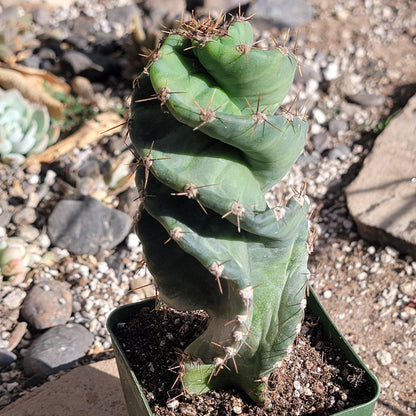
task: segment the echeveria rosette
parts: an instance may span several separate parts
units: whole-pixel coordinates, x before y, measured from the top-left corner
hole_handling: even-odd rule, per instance
[[[236,20],[229,27],[222,27],[212,20],[203,22],[191,21],[170,34],[153,56],[147,71],[138,78],[132,101],[130,138],[141,159],[135,179],[142,198],[136,230],[142,242],[147,265],[153,275],[162,301],[179,310],[205,309],[210,317],[207,330],[185,349],[184,372],[181,376],[184,387],[189,393],[201,393],[213,388],[238,387],[259,403],[267,401],[267,378],[291,348],[302,321],[308,272],[307,268],[308,204],[303,193],[295,194],[284,207],[278,209],[268,208],[264,194],[286,174],[303,149],[308,125],[302,117],[283,112],[276,114],[291,86],[297,65],[295,58],[283,49],[264,50],[252,48],[253,36],[250,23]]]
[[[2,283],[17,285],[23,282],[29,269],[30,256],[30,252],[24,242],[20,238],[12,237],[7,240],[0,241],[0,287]]]
[[[59,127],[50,123],[50,118],[47,108],[43,105],[32,103],[23,98],[19,91],[15,89],[5,90],[0,89],[0,160],[13,165],[19,165],[23,163],[28,155],[40,153],[48,147],[56,142],[59,136]]]

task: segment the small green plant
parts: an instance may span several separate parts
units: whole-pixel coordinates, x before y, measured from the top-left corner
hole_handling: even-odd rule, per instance
[[[30,253],[28,253],[27,248],[23,241],[18,238],[12,238],[4,241],[0,241],[0,286],[2,282],[9,283],[16,285],[24,281],[27,272],[29,268]]]
[[[65,105],[63,112],[63,117],[54,120],[54,122],[60,126],[61,131],[64,136],[71,134],[85,121],[94,118],[99,112],[96,108],[68,94],[59,92],[54,92],[52,96]]]
[[[141,197],[136,230],[143,245],[147,265],[154,277],[160,297],[166,304],[179,310],[205,309],[210,317],[208,327],[184,352],[178,378],[188,393],[201,393],[214,388],[239,387],[258,403],[268,403],[267,379],[289,352],[300,329],[306,302],[308,243],[308,202],[304,189],[294,192],[291,198],[279,207],[268,207],[264,194],[286,174],[303,150],[308,124],[301,115],[293,114],[281,105],[291,86],[298,63],[293,53],[283,45],[270,50],[255,49],[251,24],[240,16],[230,23],[209,19],[184,23],[170,33],[159,48],[154,51],[144,72],[137,80],[131,104],[130,136],[139,161],[135,180]]]
[[[19,91],[15,89],[11,89],[6,91],[0,89],[0,160],[7,163],[19,165],[22,164],[28,155],[39,153],[57,141],[60,132],[58,126],[50,121],[49,113],[46,107],[39,104],[32,103],[22,97]]]

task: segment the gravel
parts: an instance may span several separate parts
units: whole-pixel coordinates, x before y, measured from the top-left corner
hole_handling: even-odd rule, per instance
[[[304,154],[284,180],[267,195],[269,203],[276,206],[288,194],[290,185],[300,188],[305,181],[313,212],[311,219],[316,226],[318,235],[310,261],[311,283],[342,332],[379,379],[383,388],[375,416],[413,415],[416,410],[416,389],[410,369],[416,367],[416,259],[403,255],[390,247],[382,247],[361,239],[347,209],[343,188],[354,178],[387,117],[403,106],[408,98],[415,93],[416,75],[413,70],[416,56],[416,7],[414,1],[342,0],[311,0],[315,17],[300,29],[297,53],[303,63],[304,75],[298,77],[284,105],[289,106],[299,90],[298,107],[305,103],[310,122],[310,133]],[[119,134],[105,138],[92,148],[80,149],[61,157],[58,163],[30,172],[0,164],[0,238],[17,235],[36,249],[26,281],[17,287],[3,285],[0,289],[0,348],[7,348],[20,315],[19,308],[34,283],[50,279],[69,282],[72,296],[72,314],[68,323],[83,325],[93,336],[86,362],[112,356],[110,339],[105,326],[106,317],[115,307],[151,294],[151,277],[142,263],[141,245],[134,233],[130,233],[116,249],[100,251],[94,255],[75,255],[53,245],[45,231],[48,217],[58,202],[76,189],[66,173],[79,159],[93,156],[114,161],[117,155],[115,142],[123,142]],[[132,51],[127,40],[130,28],[107,21],[107,10],[132,4],[130,0],[78,0],[73,6],[38,10],[31,34],[40,38],[47,31],[61,41],[73,34],[70,21],[86,15],[94,23],[87,29],[97,35],[111,35],[127,62],[137,66],[137,50]],[[41,333],[30,326],[11,355],[5,352],[6,360],[14,360],[0,373],[0,408],[25,394],[28,388],[27,377],[23,374],[22,357]],[[126,108],[132,78],[126,75],[115,77],[110,75],[92,82],[98,109],[102,101]],[[49,65],[59,76],[59,49],[39,50],[38,62]],[[104,203],[111,208],[126,206],[131,209],[133,185],[125,194],[107,196]],[[284,33],[271,28],[273,36],[283,40]],[[258,36],[268,38],[269,32],[258,29]],[[120,204],[128,191],[130,204]],[[92,41],[86,48],[95,49]]]

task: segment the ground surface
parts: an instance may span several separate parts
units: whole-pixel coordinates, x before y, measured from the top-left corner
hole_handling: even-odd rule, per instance
[[[298,54],[303,64],[303,77],[298,79],[291,97],[301,88],[300,100],[307,100],[311,126],[306,152],[286,180],[299,188],[306,179],[314,213],[312,219],[317,226],[317,240],[310,260],[311,282],[327,310],[346,337],[379,379],[382,389],[375,416],[410,416],[416,413],[416,305],[414,300],[416,295],[416,260],[404,255],[389,247],[379,247],[376,242],[368,242],[361,239],[348,212],[344,194],[345,186],[353,180],[387,118],[402,107],[416,91],[416,5],[414,1],[348,0],[309,0],[315,9],[313,20],[299,29]],[[140,261],[140,250],[134,249],[134,240],[131,236],[118,250],[98,256],[64,256],[57,265],[41,269],[32,275],[34,280],[47,276],[69,281],[76,305],[71,320],[85,325],[95,336],[95,352],[101,352],[110,346],[104,327],[105,316],[115,306],[138,297],[127,292],[134,286],[131,282]],[[0,405],[5,405],[30,387],[18,361],[2,373],[3,398]],[[2,193],[16,206],[25,201],[17,189],[16,178],[26,185],[32,176],[29,172],[11,171],[2,166]],[[67,189],[62,181],[50,191],[48,198],[39,206],[37,228],[43,229],[53,205],[66,194]],[[9,312],[2,307],[0,311],[5,339],[20,318],[18,311]],[[125,97],[113,79],[101,81],[100,91],[109,91],[126,106]],[[58,179],[65,179],[64,170],[78,155],[69,154],[61,159],[60,166],[52,165],[47,168],[58,171]],[[38,331],[27,332],[17,351],[20,359]],[[349,96],[365,92],[367,100],[382,97],[381,106],[363,102],[357,103]],[[98,150],[94,147],[92,151],[111,158],[118,147],[107,143]],[[279,201],[288,189],[279,184],[268,198]],[[347,122],[347,131],[330,125],[334,119]],[[87,2],[80,1],[71,14],[76,17],[76,8],[94,8]],[[115,6],[117,2],[102,2],[96,15],[100,15],[102,8]],[[5,224],[3,229],[11,236],[17,226]],[[272,29],[273,36],[283,40],[284,33]],[[123,205],[117,195],[112,201],[113,206]],[[131,192],[127,206],[131,208],[135,195]],[[45,171],[40,174],[40,184],[44,182]],[[30,290],[30,281],[22,290]]]
[[[406,307],[406,296],[412,297],[416,286],[414,269],[408,269],[410,259],[405,260],[396,255],[361,240],[357,236],[341,227],[337,233],[328,238],[321,236],[315,253],[312,258],[312,270],[315,290],[324,295],[322,301],[339,327],[379,379],[382,389],[376,415],[412,415],[416,410],[416,388],[414,367],[416,363],[416,326],[414,308]],[[389,104],[380,110],[380,120],[394,108],[402,106],[403,101],[415,92],[416,75],[412,68],[416,55],[414,26],[406,26],[406,19],[415,19],[415,2],[364,2],[373,6],[366,9],[361,1],[344,2],[347,7],[333,13],[339,2],[333,1],[315,2],[319,9],[316,19],[308,25],[305,43],[319,49],[323,48],[336,57],[344,54],[352,44],[357,49],[362,48],[366,52],[363,57],[351,54],[352,68],[358,68],[368,91],[389,96]],[[340,208],[345,210],[345,202],[339,204],[339,200],[333,205],[328,200],[323,202],[326,208],[320,211],[320,221],[327,223],[330,214]],[[354,169],[342,176],[343,187],[353,178]],[[376,29],[381,13],[384,24]],[[360,140],[364,147],[371,146],[371,140],[367,142]]]

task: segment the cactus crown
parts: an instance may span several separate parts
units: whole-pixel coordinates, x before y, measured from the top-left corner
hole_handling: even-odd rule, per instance
[[[297,65],[296,57],[281,48],[266,50],[255,48],[251,24],[240,16],[227,24],[221,19],[191,20],[170,33],[153,54],[148,65],[136,81],[131,105],[130,136],[139,161],[135,179],[140,193],[140,206],[136,230],[142,242],[147,265],[153,275],[162,300],[178,310],[205,309],[211,317],[206,331],[185,349],[184,372],[180,374],[184,388],[191,393],[202,393],[212,388],[235,387],[242,389],[258,403],[267,402],[267,378],[287,353],[299,331],[305,305],[305,291],[307,284],[307,219],[308,203],[303,191],[294,194],[283,207],[274,209],[267,205],[264,194],[286,174],[303,149],[307,128],[304,118],[285,111],[276,114],[291,86]]]

